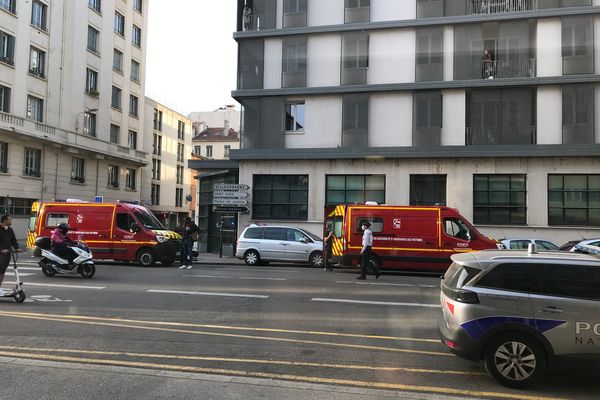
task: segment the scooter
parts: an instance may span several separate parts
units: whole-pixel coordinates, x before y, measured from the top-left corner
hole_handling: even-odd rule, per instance
[[[12,258],[15,277],[16,283],[15,287],[10,292],[6,293],[2,296],[0,298],[14,298],[14,302],[21,303],[26,299],[26,295],[22,287],[23,282],[21,281],[18,270],[17,263],[18,256],[16,251],[11,251],[11,258]]]
[[[79,274],[82,278],[91,279],[95,273],[95,266],[92,258],[92,254],[84,241],[76,241],[69,246],[76,256],[71,263],[67,260],[60,257],[55,254],[48,248],[40,248],[42,257],[38,264],[39,264],[44,275],[48,277],[51,277],[57,274]]]

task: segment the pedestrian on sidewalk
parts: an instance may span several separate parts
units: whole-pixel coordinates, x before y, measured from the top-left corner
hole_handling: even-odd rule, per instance
[[[192,269],[193,253],[193,244],[198,240],[199,230],[198,226],[192,221],[191,217],[187,216],[185,219],[182,229],[181,256],[180,254],[181,265],[178,269]]]
[[[371,256],[371,250],[373,243],[373,237],[372,232],[370,228],[371,224],[367,221],[363,221],[361,225],[362,230],[363,228],[362,247],[360,257],[361,271],[361,275],[356,279],[362,280],[366,279],[367,270],[367,266],[370,260]],[[374,263],[376,279],[378,279],[380,275],[379,267],[378,267],[377,263]]]
[[[6,214],[0,217],[0,285],[2,284],[6,270],[11,261],[11,251],[22,252],[17,241],[13,230],[11,227],[12,223],[12,219],[10,215]],[[0,287],[0,296],[4,296],[5,294],[4,290]]]
[[[333,235],[333,231],[331,225],[327,224],[323,242],[324,244],[323,255],[324,271],[330,271],[334,270],[330,267],[329,261],[332,257]]]

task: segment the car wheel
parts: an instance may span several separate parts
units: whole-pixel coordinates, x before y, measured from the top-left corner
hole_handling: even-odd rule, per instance
[[[321,251],[316,251],[311,254],[311,255],[309,259],[309,264],[314,267],[317,268],[322,268],[324,264],[323,255]]]
[[[250,250],[246,252],[244,256],[244,260],[246,264],[251,266],[258,265],[261,263],[259,253],[254,250]]]
[[[512,388],[524,388],[532,385],[544,375],[547,364],[547,357],[545,351],[537,341],[529,336],[518,333],[511,333],[509,334],[503,334],[494,338],[485,346],[484,353],[484,364],[487,371],[493,378],[503,385]]]
[[[147,267],[153,266],[155,262],[155,256],[154,252],[150,249],[142,249],[138,254],[137,260],[142,266]]]

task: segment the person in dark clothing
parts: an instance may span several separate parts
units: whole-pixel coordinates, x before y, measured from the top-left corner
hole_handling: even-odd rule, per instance
[[[181,255],[180,257],[181,261],[181,265],[178,269],[192,269],[192,260],[193,256],[192,251],[194,242],[198,240],[198,235],[199,229],[197,225],[192,221],[191,217],[186,217],[182,230]]]
[[[373,243],[373,236],[372,232],[370,228],[371,224],[365,220],[361,225],[362,231],[363,229],[362,246],[360,257],[361,275],[356,279],[362,280],[366,280],[367,268],[368,264],[371,258],[371,251]],[[375,276],[377,280],[380,275],[379,267],[376,262],[374,265],[375,271]]]
[[[11,261],[11,251],[22,252],[17,241],[13,230],[11,227],[12,223],[12,219],[10,215],[7,214],[0,217],[0,285],[2,284],[6,270]],[[0,296],[4,296],[5,294],[4,290],[0,288]]]
[[[323,251],[324,257],[323,259],[324,263],[324,271],[332,271],[329,262],[332,256],[333,237],[333,233],[331,225],[327,225],[324,237],[324,253]]]
[[[68,261],[69,265],[73,261],[74,257],[74,252],[67,246],[73,243],[73,242],[68,235],[69,225],[66,223],[61,223],[52,233],[51,237],[52,247],[52,252],[57,256],[63,259]]]

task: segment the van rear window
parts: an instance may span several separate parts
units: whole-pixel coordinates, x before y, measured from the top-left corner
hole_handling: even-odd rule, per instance
[[[243,236],[248,239],[262,239],[263,233],[264,228],[248,228]]]

